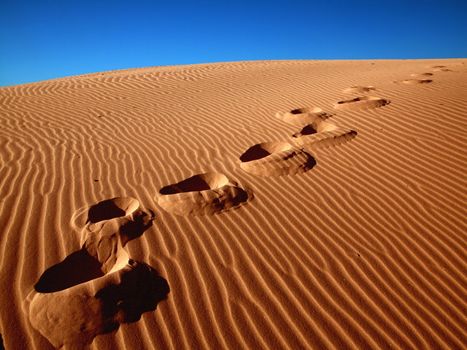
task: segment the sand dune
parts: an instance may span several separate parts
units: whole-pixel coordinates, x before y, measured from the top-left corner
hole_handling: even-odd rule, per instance
[[[98,73],[0,89],[0,268],[0,336],[6,349],[46,349],[61,348],[125,349],[464,349],[467,343],[466,252],[467,231],[465,201],[467,162],[466,140],[467,76],[466,59],[440,60],[368,61],[266,61],[149,68]]]

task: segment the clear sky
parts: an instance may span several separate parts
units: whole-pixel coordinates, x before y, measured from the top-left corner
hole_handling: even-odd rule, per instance
[[[440,58],[467,57],[467,0],[374,1],[299,0],[239,1],[191,1],[159,0],[147,1],[129,0],[125,1],[49,0],[0,0],[0,86],[10,85],[78,74],[125,68],[225,61],[269,59],[355,59],[396,58]]]

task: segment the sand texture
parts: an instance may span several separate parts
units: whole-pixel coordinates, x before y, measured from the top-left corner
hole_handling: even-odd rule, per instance
[[[6,349],[466,349],[467,339],[467,59],[444,60],[364,61],[265,61],[148,68],[92,74],[3,88],[0,94],[0,335]]]

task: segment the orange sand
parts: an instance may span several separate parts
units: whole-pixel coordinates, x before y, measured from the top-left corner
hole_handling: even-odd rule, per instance
[[[260,61],[139,69],[78,76],[0,89],[0,333],[6,349],[90,348],[95,349],[392,349],[462,349],[467,343],[466,175],[467,171],[467,65],[464,59],[442,60],[366,61]]]

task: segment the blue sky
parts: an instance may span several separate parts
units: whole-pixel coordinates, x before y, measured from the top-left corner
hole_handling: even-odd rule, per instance
[[[356,59],[397,58],[438,58],[467,57],[467,0],[374,1],[300,1],[296,0],[242,1],[137,1],[90,1],[46,0],[40,1],[0,0],[0,86],[19,84],[58,77],[116,69],[163,65],[263,59]]]

